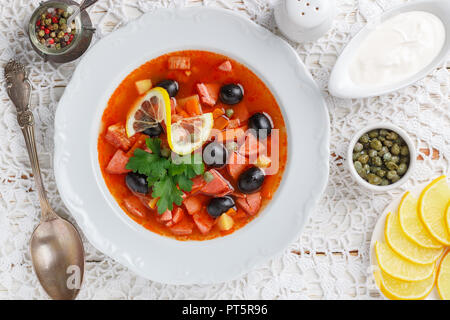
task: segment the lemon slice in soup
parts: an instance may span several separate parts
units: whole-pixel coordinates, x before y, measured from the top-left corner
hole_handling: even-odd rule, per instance
[[[190,118],[183,119],[171,125],[167,124],[167,137],[169,145],[172,151],[180,155],[185,155],[190,154],[200,147],[209,139],[213,125],[213,117],[212,113],[204,113],[206,114]]]
[[[126,130],[128,137],[130,137],[149,128],[158,126],[163,120],[169,128],[171,121],[171,104],[169,95],[165,89],[158,87],[151,90],[144,96],[138,100],[128,114],[126,125]]]

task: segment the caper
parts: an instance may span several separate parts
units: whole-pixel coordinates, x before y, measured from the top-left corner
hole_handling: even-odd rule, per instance
[[[372,158],[376,157],[378,154],[378,152],[376,150],[372,149],[370,149],[368,153],[369,157]]]
[[[367,135],[369,134],[365,134],[359,139],[359,143],[360,142],[363,144],[368,143],[370,140],[369,136]]]
[[[401,150],[400,152],[402,156],[406,156],[409,155],[409,148],[407,146],[403,146],[402,145]]]
[[[380,185],[382,186],[386,186],[390,184],[389,182],[390,181],[386,179],[382,179],[382,181]]]
[[[373,185],[377,185],[381,184],[382,180],[379,176],[372,174],[372,173],[367,176],[368,178],[368,182]]]
[[[377,138],[379,136],[379,132],[376,130],[374,130],[368,133],[370,139],[371,138]]]
[[[352,157],[353,161],[357,161],[358,159],[361,155],[362,154],[358,152],[354,152]]]
[[[367,164],[369,161],[369,156],[367,155],[361,155],[358,159],[358,161],[362,163],[363,164]]]
[[[385,137],[389,140],[396,140],[398,138],[398,134],[392,131]]]
[[[362,145],[359,141],[358,143],[356,143],[354,148],[354,152],[361,152],[363,149],[363,143]]]
[[[234,112],[234,110],[230,108],[229,108],[227,109],[226,109],[225,113],[228,118],[231,118],[233,116]]]
[[[394,183],[400,180],[400,178],[397,174],[397,176],[395,176],[391,179],[392,183]]]
[[[387,178],[388,179],[392,181],[395,177],[398,177],[398,175],[396,171],[392,170],[388,172],[386,176]]]
[[[380,151],[382,148],[382,143],[377,139],[373,139],[375,140],[372,140],[370,144],[371,148],[375,149],[376,151]]]
[[[399,165],[397,171],[398,174],[400,175],[404,175],[406,173],[407,169],[407,165],[403,163]]]
[[[408,164],[410,160],[410,158],[408,157],[402,156],[400,159],[400,163]]]
[[[393,155],[399,155],[401,150],[399,145],[396,142],[391,148],[390,150]]]
[[[370,166],[367,164],[363,166],[363,168],[367,175],[370,171]]]
[[[391,161],[397,164],[399,163],[400,159],[398,156],[392,156]]]
[[[392,157],[391,153],[387,152],[389,153],[384,154],[383,159],[385,161],[389,161],[393,158]]]
[[[382,169],[378,170],[376,174],[380,177],[383,178],[386,176],[386,171]]]
[[[390,170],[396,170],[398,169],[398,165],[392,161],[390,161],[386,163],[386,167]]]
[[[384,137],[388,135],[390,133],[385,129],[381,129],[380,131],[380,135]]]
[[[378,166],[376,167],[381,167],[383,164],[383,162],[381,158],[377,156],[378,157],[373,158],[372,161],[373,165]]]
[[[393,142],[389,140],[387,140],[383,142],[384,145],[389,148],[393,146]]]
[[[361,171],[363,168],[363,166],[361,162],[357,161],[354,162],[354,167],[357,172]]]
[[[212,182],[210,181],[214,180],[214,175],[210,172],[208,171],[204,173],[203,178],[207,183]]]
[[[378,152],[378,154],[380,157],[385,156],[383,155],[389,152],[389,149],[385,146],[381,147],[383,148]]]

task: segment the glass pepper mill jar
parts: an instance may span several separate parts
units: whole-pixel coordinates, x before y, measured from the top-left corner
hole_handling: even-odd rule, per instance
[[[74,23],[70,26],[64,25],[71,13],[73,13],[78,3],[72,0],[49,0],[51,1],[41,2],[39,7],[33,12],[28,25],[28,36],[33,49],[46,61],[50,61],[60,63],[68,62],[78,58],[89,48],[95,28],[93,28],[91,20],[87,12],[83,11],[74,19]]]

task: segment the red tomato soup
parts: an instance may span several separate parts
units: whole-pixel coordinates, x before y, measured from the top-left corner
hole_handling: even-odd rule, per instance
[[[180,240],[207,240],[231,234],[255,219],[273,197],[281,181],[287,160],[287,134],[281,111],[274,97],[262,81],[251,71],[243,65],[223,55],[202,51],[180,51],[161,56],[144,64],[129,74],[113,93],[102,116],[102,128],[98,138],[98,159],[105,182],[110,192],[128,216],[152,232]],[[174,161],[172,156],[179,151],[180,145],[198,155],[201,161],[196,166],[189,164],[182,166]],[[185,128],[186,132],[205,133],[202,138],[173,136],[175,128]],[[171,126],[166,125],[167,115],[162,119],[157,119],[155,110],[170,110]],[[172,134],[169,144],[169,127]],[[194,123],[192,119],[203,119]]]

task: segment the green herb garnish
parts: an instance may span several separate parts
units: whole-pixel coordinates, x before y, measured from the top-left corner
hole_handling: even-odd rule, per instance
[[[135,172],[146,175],[149,187],[153,189],[152,198],[159,198],[157,205],[159,214],[164,213],[167,209],[172,210],[174,203],[179,206],[182,202],[183,191],[191,192],[193,183],[191,179],[204,173],[204,163],[194,154],[180,158],[175,163],[171,158],[164,157],[161,153],[161,140],[157,138],[149,138],[145,140],[147,146],[153,153],[149,153],[141,149],[136,149],[132,158],[130,158],[126,168]]]

